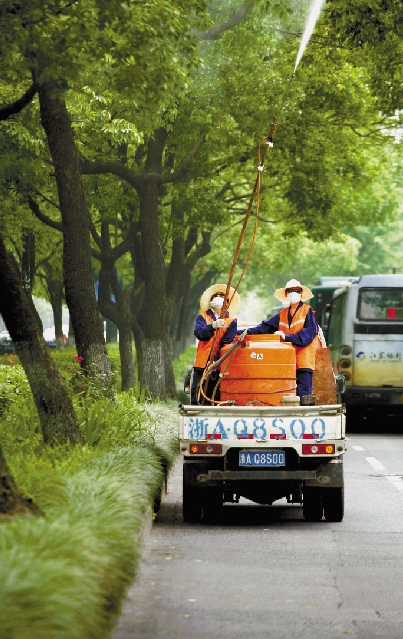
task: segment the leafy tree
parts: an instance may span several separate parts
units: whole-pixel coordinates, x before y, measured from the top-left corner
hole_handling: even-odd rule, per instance
[[[0,45],[10,52],[6,60],[15,69],[17,59],[21,72],[31,72],[37,80],[42,122],[46,134],[55,171],[63,228],[64,283],[78,351],[87,370],[96,362],[100,373],[104,375],[107,388],[110,368],[97,311],[92,280],[90,238],[90,218],[85,199],[72,127],[65,100],[67,88],[78,81],[81,73],[95,60],[107,57],[104,70],[123,91],[137,82],[147,84],[147,100],[161,92],[161,79],[164,86],[170,76],[174,85],[181,84],[188,68],[193,64],[194,37],[190,26],[201,24],[202,2],[196,2],[182,6],[163,0],[150,3],[146,14],[136,2],[125,3],[88,0],[84,3],[67,5],[59,2],[34,2],[26,6],[4,0],[0,6],[1,24]],[[182,57],[169,56],[173,48],[176,52],[178,41]],[[144,98],[139,91],[137,99],[144,104]]]
[[[44,440],[49,443],[70,441],[75,442],[79,440],[79,428],[70,399],[62,379],[51,357],[48,349],[39,330],[39,326],[32,307],[26,294],[21,285],[21,278],[0,234],[0,313],[3,317],[29,381],[41,423]],[[11,475],[0,446],[0,469],[1,485],[0,512],[8,515],[25,512],[38,513],[38,508],[18,490]],[[36,91],[32,90],[20,99],[12,103],[11,107],[3,107],[0,111],[0,120],[7,120],[13,115],[20,112],[31,100]]]
[[[287,82],[292,73],[298,41],[301,3],[290,3],[291,14],[285,13],[285,5],[217,0],[205,7],[202,2],[186,3],[154,0],[146,13],[134,2],[122,7],[112,2],[107,7],[94,0],[77,5],[64,7],[49,2],[42,13],[34,2],[35,22],[28,35],[23,32],[21,20],[32,21],[31,7],[3,15],[19,36],[5,41],[22,53],[20,38],[36,53],[8,66],[8,74],[34,71],[39,79],[42,114],[51,105],[50,127],[57,123],[55,104],[63,115],[69,147],[53,132],[54,166],[67,167],[65,147],[70,148],[69,181],[58,177],[64,235],[74,227],[66,219],[82,225],[85,257],[82,262],[89,293],[90,233],[93,239],[92,252],[101,262],[100,285],[102,311],[122,321],[122,360],[126,358],[129,387],[133,382],[131,354],[129,321],[135,336],[142,382],[162,397],[169,380],[169,350],[173,335],[183,341],[182,327],[189,326],[202,287],[229,268],[237,234],[256,175],[256,140],[267,131],[273,114],[280,116],[274,149],[264,171],[258,241],[254,258],[254,274],[260,265],[272,270],[284,264],[287,256],[314,240],[327,241],[329,247],[360,225],[381,222],[396,210],[395,169],[388,178],[383,168],[392,156],[387,149],[392,140],[385,132],[396,124],[391,107],[379,115],[381,103],[372,80],[373,64],[365,47],[351,45],[339,10],[343,1],[334,0],[322,18],[287,93]],[[128,250],[132,260],[134,282],[121,291],[118,269],[124,250]],[[70,252],[65,241],[65,268],[74,261],[70,237]],[[44,28],[57,35],[50,44],[44,37]],[[353,13],[367,1],[349,3]],[[82,11],[92,12],[87,25]],[[78,210],[72,201],[80,193]],[[248,237],[240,264],[246,258]]]

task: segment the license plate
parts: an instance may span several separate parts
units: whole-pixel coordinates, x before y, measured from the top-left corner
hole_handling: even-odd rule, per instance
[[[239,466],[260,466],[264,467],[271,466],[285,466],[285,452],[280,450],[281,451],[261,451],[257,452],[247,451],[239,451]]]

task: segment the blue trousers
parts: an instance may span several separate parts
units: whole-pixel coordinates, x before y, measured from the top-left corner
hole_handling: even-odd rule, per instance
[[[312,383],[313,371],[310,369],[306,369],[302,368],[297,370],[296,373],[297,395],[300,397],[307,395],[312,395]]]

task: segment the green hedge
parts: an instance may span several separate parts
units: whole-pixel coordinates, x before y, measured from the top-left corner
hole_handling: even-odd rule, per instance
[[[161,480],[161,468],[155,454],[145,449],[121,449],[91,459],[73,474],[55,472],[50,482],[43,481],[36,503],[45,511],[45,517],[33,518],[15,518],[7,524],[2,524],[0,543],[0,636],[5,639],[26,639],[34,637],[39,639],[101,639],[108,636],[113,618],[118,611],[126,589],[133,578],[139,553],[139,534],[143,520]]]
[[[32,399],[19,366],[0,369],[0,396],[4,399],[0,423],[0,438],[5,456],[19,488],[37,504],[43,513],[43,517],[16,517],[0,525],[0,639],[100,639],[107,638],[127,588],[134,576],[140,549],[140,531],[155,496],[162,484],[164,471],[171,466],[177,454],[177,404],[138,404],[135,393],[119,393],[115,402],[74,398],[85,445],[49,447],[43,445],[40,429]]]

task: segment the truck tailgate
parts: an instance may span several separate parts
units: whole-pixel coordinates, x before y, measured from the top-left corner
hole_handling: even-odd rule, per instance
[[[181,407],[179,422],[179,438],[186,440],[227,440],[240,441],[251,440],[264,441],[289,440],[331,440],[345,438],[345,424],[344,409],[341,404],[329,406],[265,407],[255,406],[238,406],[234,407],[222,406],[197,406],[185,405]]]

